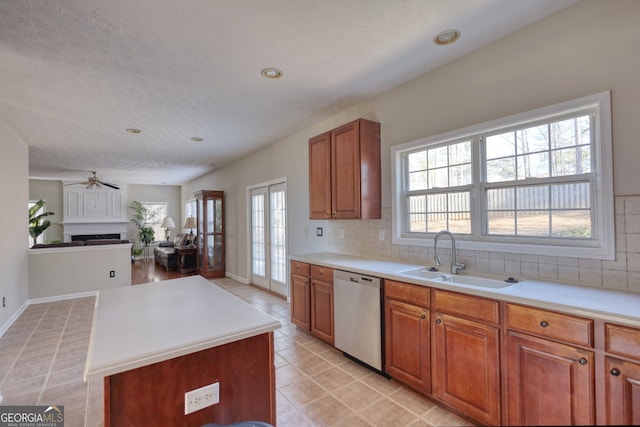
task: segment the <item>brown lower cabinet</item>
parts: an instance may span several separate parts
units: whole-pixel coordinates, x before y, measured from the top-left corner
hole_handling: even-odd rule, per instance
[[[386,372],[393,377],[420,391],[430,393],[431,389],[430,354],[430,314],[427,308],[387,298],[385,302],[385,362]]]
[[[334,346],[333,297],[333,284],[322,281],[313,279],[311,285],[311,333],[315,336]]]
[[[434,397],[450,405],[483,424],[495,425],[500,423],[499,328],[474,321],[436,312],[434,316],[434,329],[433,370],[434,374],[433,391]]]
[[[301,330],[308,332],[329,344],[334,345],[333,282],[333,270],[329,268],[291,260],[291,321]]]
[[[605,375],[604,379],[605,387],[606,413],[606,423],[609,425],[640,425],[640,364],[609,357],[605,357]]]
[[[507,416],[506,425],[591,425],[595,423],[594,380],[594,352],[513,331],[508,331],[506,349],[506,376]]]
[[[311,295],[310,290],[309,264],[293,261],[291,263],[291,321],[301,330],[309,332],[311,329],[310,302]]]

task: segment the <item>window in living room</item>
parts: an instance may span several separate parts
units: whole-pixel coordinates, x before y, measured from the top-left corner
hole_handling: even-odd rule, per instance
[[[148,216],[150,219],[149,224],[154,230],[154,238],[155,242],[164,240],[165,230],[162,226],[163,219],[167,216],[168,209],[167,208],[168,202],[140,202],[147,210],[149,214]]]
[[[41,244],[45,243],[45,239],[46,231],[41,234],[34,240],[28,232],[28,239],[29,243],[28,247],[30,248],[35,244]],[[46,204],[42,206],[35,212],[35,216],[40,215],[46,211]],[[39,201],[35,200],[29,201],[28,208],[29,209],[30,209]]]

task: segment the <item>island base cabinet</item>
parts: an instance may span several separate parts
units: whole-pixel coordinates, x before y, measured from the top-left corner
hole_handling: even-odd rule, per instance
[[[607,425],[640,425],[640,364],[624,361],[609,357],[605,357],[605,364],[606,374],[605,379],[606,419]]]
[[[507,335],[506,376],[507,425],[591,425],[595,423],[594,386],[594,356],[593,352],[508,330]]]
[[[386,372],[392,377],[422,392],[430,393],[431,389],[430,356],[430,328],[429,309],[397,301],[385,299],[385,360]]]
[[[488,325],[440,313],[434,313],[434,334],[433,393],[435,397],[483,424],[500,425],[500,384],[499,361],[499,329]]]
[[[275,425],[275,378],[273,336],[270,332],[153,364],[106,377],[104,381],[105,427],[138,426],[161,426],[184,427],[199,426],[209,423],[227,424],[249,420],[259,420]],[[185,393],[219,381],[219,403],[192,413],[185,416]]]

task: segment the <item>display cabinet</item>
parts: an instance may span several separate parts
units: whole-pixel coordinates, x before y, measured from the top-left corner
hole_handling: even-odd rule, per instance
[[[200,275],[208,278],[225,277],[225,247],[224,224],[224,192],[220,191],[200,190],[195,192],[197,207],[197,236],[196,240],[197,250],[197,270]]]

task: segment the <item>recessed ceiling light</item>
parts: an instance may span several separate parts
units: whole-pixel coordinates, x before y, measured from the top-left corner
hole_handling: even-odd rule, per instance
[[[199,137],[192,137],[190,138],[192,141],[199,142],[203,141],[203,138]]]
[[[139,129],[133,128],[127,128],[126,131],[133,134],[139,134],[143,132]]]
[[[439,45],[446,45],[451,44],[455,42],[460,38],[461,34],[459,30],[454,29],[450,29],[441,32],[435,35],[433,39],[434,44]]]
[[[266,78],[275,79],[282,77],[283,74],[282,71],[276,68],[264,68],[261,72],[262,76]]]

